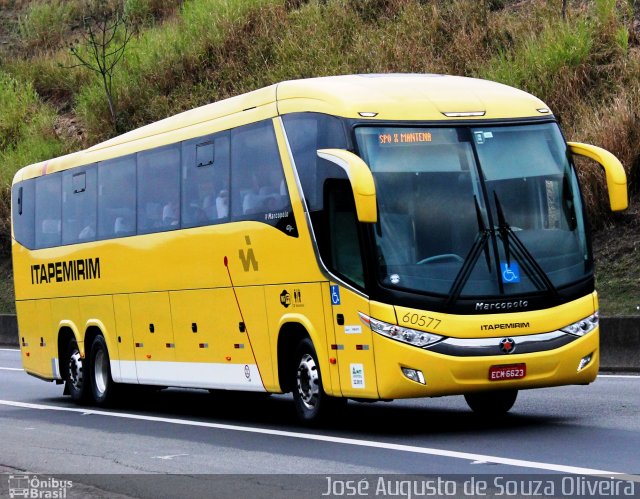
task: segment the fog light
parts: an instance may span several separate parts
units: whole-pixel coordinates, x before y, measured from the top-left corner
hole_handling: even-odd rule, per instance
[[[583,370],[591,361],[594,353],[590,353],[590,354],[586,356],[581,359],[578,365],[577,372],[579,372]]]
[[[421,371],[408,368],[402,367],[402,371],[405,376],[411,380],[422,384],[425,385],[425,379],[422,372]]]

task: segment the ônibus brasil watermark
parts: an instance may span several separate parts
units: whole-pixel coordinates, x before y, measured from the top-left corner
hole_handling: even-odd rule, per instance
[[[68,489],[72,488],[73,485],[71,480],[63,480],[52,477],[40,478],[36,475],[23,475],[8,475],[9,495],[11,499],[20,497],[34,499],[63,499],[67,498]]]

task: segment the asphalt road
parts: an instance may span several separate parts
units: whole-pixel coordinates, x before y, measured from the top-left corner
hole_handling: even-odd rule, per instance
[[[468,482],[472,475],[486,481],[494,495],[533,497],[532,480],[564,479],[552,492],[561,497],[584,491],[586,477],[603,474],[596,495],[640,497],[640,375],[602,375],[591,385],[523,391],[509,415],[498,419],[480,419],[468,409],[462,397],[409,400],[370,404],[351,402],[338,418],[317,428],[306,428],[296,421],[290,396],[214,395],[204,391],[170,389],[157,392],[134,392],[132,397],[107,410],[78,407],[62,394],[62,387],[29,376],[22,370],[18,350],[0,349],[0,471],[14,476],[67,477],[74,486],[63,491],[67,497],[270,497],[314,497],[347,495],[360,482],[360,496],[417,497],[452,480],[452,488],[439,490],[441,496],[455,490],[457,498],[472,492],[482,496],[483,490]],[[12,482],[0,478],[0,497],[6,497]],[[401,477],[412,487],[420,489],[402,489]],[[58,487],[58,481],[40,485]],[[616,472],[622,480],[609,479]]]

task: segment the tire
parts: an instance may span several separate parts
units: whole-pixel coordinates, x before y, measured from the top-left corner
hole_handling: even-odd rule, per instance
[[[469,407],[476,413],[480,415],[491,416],[499,415],[507,413],[513,406],[517,398],[518,390],[502,390],[498,391],[478,392],[463,395]]]
[[[65,393],[68,393],[76,404],[82,405],[86,403],[89,395],[89,381],[87,378],[86,359],[82,359],[80,353],[77,343],[75,339],[71,339],[68,344],[66,360],[66,365],[64,373],[65,383]]]
[[[299,343],[291,370],[294,403],[298,417],[302,422],[309,423],[325,419],[346,403],[346,399],[336,398],[326,395],[322,387],[322,378],[315,350],[311,341],[308,337]]]
[[[101,406],[107,406],[115,399],[116,385],[111,376],[110,361],[106,342],[103,336],[97,335],[94,340],[91,347],[89,368],[91,393],[92,398],[96,405]]]

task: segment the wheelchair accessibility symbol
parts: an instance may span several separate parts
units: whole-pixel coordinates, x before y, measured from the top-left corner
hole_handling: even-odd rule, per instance
[[[510,265],[505,262],[501,262],[500,265],[502,278],[502,282],[507,284],[512,283],[520,283],[520,273],[518,264],[516,262],[512,262]]]
[[[340,295],[339,286],[337,285],[331,285],[330,288],[332,305],[340,305],[341,301],[340,300]]]

